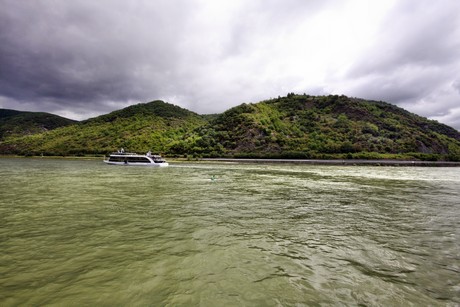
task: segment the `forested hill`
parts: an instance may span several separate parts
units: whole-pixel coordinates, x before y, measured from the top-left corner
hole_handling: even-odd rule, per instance
[[[327,96],[315,96],[290,94],[285,97],[263,101],[255,104],[242,104],[221,114],[213,121],[197,130],[195,136],[184,140],[179,146],[172,148],[172,152],[195,153],[203,155],[220,156],[292,158],[401,158],[441,159],[459,160],[460,156],[460,133],[449,126],[418,116],[391,104],[333,95]]]
[[[34,134],[70,125],[76,123],[76,121],[52,114],[41,112],[28,112],[5,109],[0,109],[0,141],[6,137],[11,136],[21,136]]]
[[[164,102],[160,100],[156,100],[148,103],[141,103],[134,105],[103,115],[83,121],[83,123],[88,123],[92,124],[97,123],[113,122],[117,120],[129,119],[134,117],[138,119],[143,117],[152,118],[158,118],[169,119],[172,121],[179,119],[197,118],[200,115],[175,105]]]
[[[171,156],[239,157],[302,158],[395,158],[460,160],[460,133],[455,129],[431,120],[418,116],[391,104],[333,95],[326,96],[290,95],[256,103],[242,104],[221,114],[204,116],[161,101],[157,101],[133,106],[72,125],[43,133],[22,137],[9,137],[0,143],[0,153],[13,153],[17,154],[36,153],[67,155],[84,154],[104,154],[122,147],[129,150],[142,152],[150,150]]]
[[[30,136],[15,138],[9,138],[0,144],[0,153],[31,155],[43,154],[48,155],[71,155],[104,154],[122,147],[134,151],[147,151],[164,152],[175,140],[179,139],[196,128],[205,124],[206,120],[201,116],[195,113],[171,104],[159,100],[135,105],[58,129]]]

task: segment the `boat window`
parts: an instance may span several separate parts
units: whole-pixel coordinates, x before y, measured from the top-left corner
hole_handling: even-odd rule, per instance
[[[151,163],[151,161],[146,157],[139,156],[137,157],[117,156],[111,156],[109,159],[110,162],[119,162],[138,163]]]
[[[127,160],[129,163],[150,163],[150,160],[148,158],[144,157],[128,157]]]

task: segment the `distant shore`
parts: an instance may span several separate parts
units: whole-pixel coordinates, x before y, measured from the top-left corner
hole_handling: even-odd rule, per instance
[[[197,158],[192,160],[185,158],[170,158],[166,157],[167,161],[172,163],[203,162],[243,163],[257,163],[290,164],[324,165],[364,166],[404,166],[408,167],[412,166],[429,167],[460,167],[460,162],[444,161],[432,161],[410,160],[380,159],[371,160],[361,159],[332,159],[328,160],[322,159],[264,159],[234,158]],[[39,158],[52,159],[64,159],[87,160],[102,160],[104,156],[32,156],[0,155],[0,158],[14,158],[35,159]]]
[[[460,162],[442,161],[430,161],[408,160],[382,160],[384,159],[376,160],[352,159],[319,160],[321,159],[246,159],[224,158],[202,158],[198,161],[222,162],[239,163],[282,163],[299,164],[322,165],[349,165],[351,166],[356,165],[379,166],[414,166],[437,167],[460,167]]]

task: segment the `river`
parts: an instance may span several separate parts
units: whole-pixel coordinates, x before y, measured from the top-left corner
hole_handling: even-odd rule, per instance
[[[55,159],[2,159],[0,163],[0,306],[32,305],[64,306],[311,306],[350,305],[383,306],[459,306],[460,300],[460,168],[443,168],[216,163],[173,163],[165,168],[110,166],[98,161]]]

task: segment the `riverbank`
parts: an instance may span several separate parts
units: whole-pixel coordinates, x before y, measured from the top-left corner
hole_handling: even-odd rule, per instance
[[[217,162],[242,163],[281,163],[300,164],[323,165],[347,165],[352,166],[356,165],[379,166],[413,166],[436,167],[460,167],[460,162],[440,161],[398,160],[375,160],[353,159],[328,160],[312,159],[245,159],[223,158],[202,158],[198,161]]]
[[[360,159],[333,159],[329,160],[315,159],[258,159],[236,158],[198,158],[194,159],[180,158],[170,158],[166,157],[167,161],[173,163],[188,163],[207,162],[230,163],[257,163],[255,164],[265,163],[282,164],[280,163],[291,164],[329,165],[337,165],[356,166],[360,165],[373,166],[412,166],[435,167],[460,167],[460,162],[444,161],[431,161],[409,160],[381,159],[372,160]],[[0,158],[38,159],[58,159],[81,160],[102,160],[104,156],[30,156],[0,155]]]
[[[10,155],[0,155],[0,158],[4,158],[25,159],[57,159],[76,160],[101,160],[105,157],[103,156],[30,156]]]

